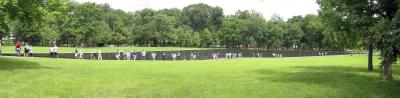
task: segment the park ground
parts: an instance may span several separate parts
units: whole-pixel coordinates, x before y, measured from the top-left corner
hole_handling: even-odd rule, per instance
[[[95,52],[98,50],[102,50],[102,52],[116,52],[117,50],[122,51],[126,51],[124,50],[131,51],[135,51],[133,50],[140,51],[144,50],[147,51],[169,51],[188,50],[203,50],[212,49],[210,48],[199,48],[181,47],[85,47],[87,48],[82,48],[84,52]],[[75,51],[75,49],[81,49],[78,47],[59,47],[59,53],[74,53]],[[51,47],[39,47],[33,46],[33,52],[36,53],[48,53],[50,48]],[[2,46],[0,48],[3,54],[4,53],[15,53],[15,46]],[[22,48],[24,47],[22,46],[21,46]]]
[[[179,61],[98,61],[67,59],[31,58],[7,57],[0,57],[0,97],[4,98],[11,97],[33,98],[38,97],[72,97],[76,98],[85,97],[96,98],[119,97],[137,97],[146,98],[153,97],[158,98],[162,97],[173,98],[191,98],[189,97],[214,98],[224,97],[233,98],[255,98],[259,97],[266,98],[276,97],[321,98],[347,98],[351,97],[364,98],[387,98],[400,96],[400,71],[399,64],[394,65],[393,75],[395,79],[390,81],[382,81],[379,76],[379,69],[371,72],[367,71],[367,55],[357,55],[353,56],[345,55],[341,56],[307,57],[296,57],[279,59],[277,58],[265,58],[261,59],[249,58],[244,58],[228,60]],[[375,64],[376,66],[379,62],[376,55]]]

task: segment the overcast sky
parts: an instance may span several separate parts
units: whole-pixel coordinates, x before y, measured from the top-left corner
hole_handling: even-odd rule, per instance
[[[177,8],[181,9],[186,6],[192,4],[200,3],[204,3],[213,6],[218,6],[224,9],[225,16],[226,15],[234,14],[233,13],[238,10],[254,10],[263,14],[265,18],[269,19],[269,18],[275,14],[277,14],[286,19],[296,15],[317,14],[318,6],[316,3],[316,0],[73,0],[79,2],[93,2],[101,4],[102,3],[108,3],[113,8],[117,9],[121,9],[127,12],[132,12],[146,8],[149,8],[157,10],[165,8]]]

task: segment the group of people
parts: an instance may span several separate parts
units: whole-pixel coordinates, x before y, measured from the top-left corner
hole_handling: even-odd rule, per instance
[[[79,48],[79,51],[76,47],[75,49],[75,52],[74,57],[78,59],[83,59],[84,53],[83,54],[83,49],[81,48]]]
[[[24,51],[24,55],[22,56],[27,57],[33,57],[33,48],[32,44],[26,43],[25,44],[25,45],[23,49]],[[15,46],[16,51],[16,55],[19,56],[21,55],[22,48],[21,47],[21,42],[19,41],[18,40]]]
[[[238,58],[239,56],[239,58],[243,56],[242,53],[225,53],[225,54],[221,56],[225,57],[225,59],[229,59]],[[212,59],[220,59],[220,53],[212,53]]]
[[[271,54],[276,58],[283,58],[283,55],[281,54],[275,53]]]
[[[52,58],[58,58],[58,48],[55,44],[54,46],[49,48],[49,56]]]
[[[101,49],[96,50],[95,52],[91,53],[91,57],[90,55],[91,59],[92,60],[103,60],[102,52]],[[82,53],[83,55],[83,52]]]

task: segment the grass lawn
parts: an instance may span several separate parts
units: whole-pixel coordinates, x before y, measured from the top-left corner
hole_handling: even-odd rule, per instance
[[[104,52],[116,52],[118,48],[121,51],[127,50],[132,51],[134,50],[139,51],[145,50],[146,51],[165,51],[182,50],[200,50],[211,49],[209,48],[194,48],[176,47],[97,47],[93,48],[83,48],[83,51],[86,52],[93,52],[97,50],[97,49],[101,49]],[[3,53],[15,53],[15,46],[1,46],[0,48],[1,48]],[[33,51],[36,53],[48,53],[50,47],[35,47],[34,45],[33,49],[34,47]],[[72,53],[75,51],[75,47],[59,47],[59,52],[62,53]],[[22,48],[24,47],[22,46],[21,46]]]
[[[75,98],[88,97],[92,98],[115,97],[139,97],[146,98],[151,97],[188,98],[193,97],[210,98],[229,97],[227,98],[260,97],[264,98],[281,97],[348,98],[348,97],[371,98],[387,98],[400,96],[400,70],[399,65],[394,65],[393,75],[395,79],[391,81],[381,81],[379,77],[379,71],[367,72],[367,55],[350,56],[344,56],[308,57],[279,59],[273,58],[258,59],[246,58],[227,60],[182,61],[97,61],[66,59],[30,58],[0,57],[0,98],[15,97],[29,98],[36,97],[71,97]],[[374,65],[378,64],[377,58]]]

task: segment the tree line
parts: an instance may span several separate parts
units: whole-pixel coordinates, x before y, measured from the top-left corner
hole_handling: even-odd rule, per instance
[[[224,15],[223,9],[217,6],[212,6],[202,3],[189,5],[181,9],[174,8],[155,10],[147,8],[134,12],[125,12],[121,10],[112,8],[107,4],[97,4],[88,2],[82,3],[78,3],[68,0],[1,0],[0,5],[0,38],[7,38],[13,37],[17,40],[28,42],[39,45],[44,45],[57,44],[63,46],[86,46],[90,47],[110,45],[162,46],[197,47],[257,48],[280,49],[319,49],[342,50],[350,46],[346,40],[338,35],[331,34],[332,30],[325,28],[319,15],[295,16],[286,20],[275,14],[271,19],[267,20],[259,13],[255,11],[243,10],[238,10],[234,15]]]
[[[61,46],[85,46],[90,47],[112,45],[158,46],[199,47],[253,48],[282,49],[292,49],[313,50],[317,49],[328,50],[340,50],[360,48],[364,48],[368,50],[368,69],[373,71],[372,58],[374,48],[380,51],[382,75],[383,79],[388,80],[392,79],[392,64],[396,63],[400,53],[400,39],[399,35],[400,21],[400,1],[396,0],[316,0],[320,8],[318,15],[309,14],[305,16],[295,16],[286,20],[276,14],[270,19],[266,20],[259,12],[246,10],[240,10],[232,15],[225,15],[222,8],[201,3],[189,5],[181,9],[174,8],[155,10],[147,8],[134,12],[125,12],[121,10],[111,8],[108,4],[97,4],[88,2],[82,3],[78,3],[68,0],[0,0],[0,41],[2,44],[4,38],[15,38],[13,41],[19,40],[39,45],[46,45],[57,44]]]

